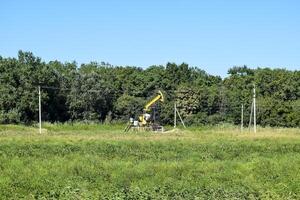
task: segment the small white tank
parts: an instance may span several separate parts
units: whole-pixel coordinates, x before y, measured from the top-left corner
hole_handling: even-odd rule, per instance
[[[136,119],[133,123],[134,126],[137,127],[138,127],[139,123]]]
[[[144,116],[145,120],[148,121],[150,120],[151,115],[147,113],[145,113]]]

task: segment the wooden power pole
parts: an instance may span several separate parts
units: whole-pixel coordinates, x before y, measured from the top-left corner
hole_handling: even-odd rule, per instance
[[[253,99],[251,107],[251,110],[249,124],[249,131],[251,130],[252,118],[252,114],[253,116],[253,130],[255,134],[256,132],[256,91],[255,84],[253,84]]]
[[[42,124],[41,117],[41,90],[40,86],[38,86],[39,100],[39,132],[41,135],[42,131],[42,125],[41,122]]]
[[[176,101],[174,104],[174,128],[176,128],[177,119],[175,118],[177,117],[176,114],[177,116],[176,109],[177,111],[176,105]]]
[[[243,132],[243,128],[244,118],[243,120],[244,116],[244,104],[242,104],[241,109],[241,132]]]
[[[254,86],[253,89],[253,111],[254,119],[253,117],[254,127],[254,133],[256,133],[256,91],[255,84],[252,86]]]
[[[174,105],[174,128],[176,128],[177,120],[177,114],[178,116],[179,117],[182,124],[184,128],[186,128],[185,124],[182,118],[181,117],[181,116],[177,108],[176,102]]]

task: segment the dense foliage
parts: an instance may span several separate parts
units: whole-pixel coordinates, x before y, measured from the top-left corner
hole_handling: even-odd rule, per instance
[[[165,103],[160,105],[156,108],[159,112],[161,122],[166,124],[172,123],[174,102],[176,101],[179,109],[187,123],[202,124],[214,124],[222,122],[239,124],[241,113],[241,104],[245,105],[245,123],[248,123],[250,111],[253,84],[255,83],[257,88],[257,98],[258,124],[265,126],[276,126],[295,127],[300,126],[300,71],[291,71],[283,69],[272,69],[266,68],[250,69],[245,66],[231,68],[228,72],[228,77],[224,79],[218,76],[210,75],[196,67],[191,67],[184,63],[180,64],[168,63],[164,66],[151,66],[147,68],[114,66],[107,63],[92,63],[79,65],[75,63],[63,63],[56,61],[45,62],[31,53],[19,51],[18,58],[0,58],[0,123],[31,123],[38,120],[38,86],[42,85],[42,112],[43,120],[53,122],[78,121],[96,121],[107,122],[119,120],[127,120],[131,116],[137,116],[142,110],[144,103],[159,89],[163,91],[166,97]]]

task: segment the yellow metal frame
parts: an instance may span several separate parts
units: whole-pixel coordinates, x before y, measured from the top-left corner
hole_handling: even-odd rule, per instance
[[[145,105],[144,110],[144,111],[148,111],[150,110],[149,108],[155,103],[159,100],[162,102],[164,102],[164,97],[161,91],[159,89],[158,93],[159,94],[155,97],[149,102]]]
[[[161,91],[159,89],[158,94],[157,96],[156,96],[145,105],[144,109],[144,113],[143,115],[139,116],[139,119],[141,126],[145,126],[149,124],[148,123],[144,118],[144,115],[147,111],[150,111],[150,107],[158,101],[164,102],[164,97]]]

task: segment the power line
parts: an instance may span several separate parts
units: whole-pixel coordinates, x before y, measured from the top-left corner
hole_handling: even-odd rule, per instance
[[[60,90],[66,90],[71,91],[71,89],[61,88],[50,86],[41,86],[42,89],[47,89]]]
[[[49,86],[41,86],[42,89],[46,89],[61,90],[68,91],[72,91],[72,89],[62,88],[55,87]],[[92,89],[90,90],[84,90],[87,92],[93,92],[98,93],[99,92],[103,92],[103,90],[96,90]]]

